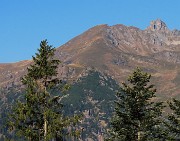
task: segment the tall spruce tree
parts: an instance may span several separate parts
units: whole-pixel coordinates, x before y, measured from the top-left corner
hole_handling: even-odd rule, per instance
[[[34,58],[33,56],[33,64],[29,67],[26,75],[22,78],[22,82],[26,87],[26,92],[24,101],[18,101],[16,105],[13,109],[13,113],[10,114],[9,122],[9,126],[12,132],[13,131],[24,140],[25,139],[32,141],[41,141],[39,140],[48,141],[54,139],[58,140],[62,140],[65,135],[69,134],[67,128],[68,127],[75,124],[79,121],[79,116],[68,117],[64,117],[62,113],[62,104],[60,103],[61,97],[60,95],[54,97],[50,92],[50,90],[60,85],[61,81],[57,77],[57,69],[60,62],[59,60],[54,59],[55,48],[49,46],[47,40],[45,40],[40,43],[40,47]],[[66,84],[64,88],[68,88]]]
[[[141,71],[138,67],[128,79],[128,84],[126,83],[122,83],[122,86],[117,94],[117,99],[115,102],[116,107],[115,108],[115,113],[112,119],[111,124],[112,128],[110,132],[110,138],[107,140],[118,141],[164,141],[166,137],[166,133],[165,132],[162,128],[161,121],[162,110],[164,106],[162,102],[160,102],[156,103],[152,101],[152,98],[156,97],[155,95],[156,89],[154,89],[154,85],[149,84],[151,76],[151,75],[148,74]]]
[[[168,120],[166,122],[166,127],[168,128],[169,132],[169,136],[171,139],[172,140],[180,140],[180,100],[178,100],[174,98],[173,97],[172,101],[168,101],[169,108],[172,110],[172,114],[169,114],[168,116]]]

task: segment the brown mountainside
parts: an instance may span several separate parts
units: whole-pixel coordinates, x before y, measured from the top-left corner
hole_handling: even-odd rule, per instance
[[[63,62],[59,68],[59,77],[68,78],[74,80],[83,75],[85,71],[90,68],[94,68],[99,71],[103,73],[107,74],[119,82],[125,81],[124,80],[131,72],[135,67],[142,67],[146,71],[150,73],[154,76],[153,81],[156,86],[161,97],[166,99],[172,96],[178,96],[180,93],[180,31],[176,30],[170,31],[165,23],[159,19],[151,22],[149,27],[144,30],[134,27],[130,26],[130,27],[120,24],[112,26],[104,25],[99,25],[92,28],[88,30],[82,34],[74,38],[62,46],[58,48],[57,47],[56,56]],[[10,87],[12,84],[19,85],[20,79],[24,74],[27,67],[32,61],[23,61],[18,63],[10,64],[0,64],[0,86]]]

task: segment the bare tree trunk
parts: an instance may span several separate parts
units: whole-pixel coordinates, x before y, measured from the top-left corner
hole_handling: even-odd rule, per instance
[[[140,123],[139,121],[138,130],[138,134],[137,132],[138,140],[139,141],[141,140],[141,134],[140,127]]]
[[[31,141],[31,137],[28,137],[28,141]]]
[[[44,116],[44,140],[46,141],[47,139],[47,120],[45,114]]]
[[[138,131],[138,141],[140,141],[141,137],[141,133],[142,132]]]
[[[46,110],[44,112],[44,140],[47,141],[47,122],[46,113],[45,115]],[[46,91],[47,93],[46,89],[47,85],[46,79],[47,81],[47,75],[46,78],[44,80],[44,85],[43,83],[45,97],[45,102],[44,100],[45,104],[44,102],[45,106],[45,108],[44,106],[45,110],[47,108],[46,105],[47,107],[46,98]]]

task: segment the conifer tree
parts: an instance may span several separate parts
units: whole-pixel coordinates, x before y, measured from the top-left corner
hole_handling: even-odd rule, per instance
[[[165,132],[161,127],[161,118],[163,106],[163,103],[161,102],[156,103],[152,101],[152,98],[156,97],[155,95],[156,89],[154,89],[154,85],[149,84],[151,76],[151,75],[148,74],[141,71],[138,67],[128,79],[128,83],[122,83],[122,86],[116,96],[117,96],[117,100],[115,102],[116,107],[115,108],[115,113],[112,119],[111,124],[112,128],[110,132],[110,138],[107,140],[118,141],[161,141],[165,140]]]
[[[169,130],[169,138],[170,136],[171,140],[175,140],[180,139],[180,100],[178,100],[174,98],[173,97],[172,101],[168,101],[169,108],[172,110],[172,114],[169,114],[168,116],[168,120],[166,121],[166,125]]]
[[[54,139],[62,140],[65,135],[69,134],[67,131],[67,127],[76,124],[79,120],[79,116],[67,117],[63,116],[62,112],[61,95],[53,96],[50,92],[50,90],[60,85],[61,81],[57,77],[57,69],[60,62],[59,60],[54,59],[55,48],[49,46],[47,40],[45,40],[40,42],[40,47],[35,57],[33,55],[33,62],[29,68],[27,74],[22,78],[22,82],[26,87],[26,92],[24,101],[18,101],[16,105],[13,110],[13,114],[10,114],[9,125],[11,131],[15,131],[17,135],[21,137],[22,139],[26,139],[30,141],[38,141],[42,140],[45,141],[49,140]],[[65,85],[64,89],[68,88],[68,85]]]

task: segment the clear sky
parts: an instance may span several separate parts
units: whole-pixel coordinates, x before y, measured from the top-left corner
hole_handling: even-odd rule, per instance
[[[58,47],[74,37],[82,33],[88,29],[96,25],[101,24],[110,24],[108,25],[123,24],[129,26],[133,25],[139,28],[144,29],[149,25],[150,21],[154,20],[159,18],[165,22],[170,29],[180,29],[180,0],[0,0],[0,63],[13,62],[30,59],[35,53],[39,47],[40,40],[47,39],[49,44],[55,46],[53,47]]]

